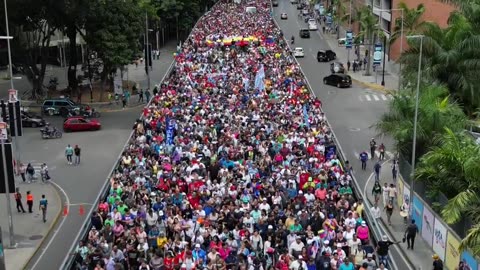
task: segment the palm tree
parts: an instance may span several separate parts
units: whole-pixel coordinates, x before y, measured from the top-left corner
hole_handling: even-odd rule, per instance
[[[465,110],[470,116],[480,104],[480,95],[476,93],[480,83],[478,79],[478,72],[480,68],[480,32],[470,20],[459,12],[453,12],[450,17],[448,27],[444,29],[440,28],[436,23],[426,22],[423,26],[423,33],[425,36],[423,39],[422,64],[425,68],[422,71],[422,76],[427,80],[444,84],[448,87],[453,98],[458,99],[463,106]],[[418,65],[419,49],[419,40],[407,40],[410,48],[401,55],[400,61],[404,66],[402,73],[407,82],[412,74],[416,74]]]
[[[471,136],[464,132],[456,133],[447,128],[444,134],[437,139],[437,145],[421,158],[415,177],[420,180],[427,182],[429,188],[443,192],[450,200],[443,209],[441,213],[444,220],[449,224],[453,224],[459,221],[465,216],[471,217],[475,223],[461,243],[461,249],[468,248],[473,251],[474,255],[480,255],[480,195],[480,165],[480,146],[474,142]]]
[[[460,106],[449,97],[447,88],[442,86],[434,85],[422,88],[419,98],[419,106],[417,128],[417,157],[421,157],[435,143],[434,138],[439,134],[443,133],[445,127],[455,131],[463,130],[466,126],[467,119]],[[395,140],[398,151],[404,156],[411,156],[411,152],[413,140],[413,123],[415,111],[415,96],[413,91],[403,91],[393,95],[393,99],[390,103],[388,112],[381,116],[380,121],[373,127],[382,135],[389,135]]]
[[[400,2],[398,5],[398,9],[403,9],[403,26],[404,36],[415,34],[420,32],[426,21],[420,20],[425,11],[425,6],[421,3],[415,8],[410,9],[406,3]],[[389,40],[390,44],[392,44],[403,34],[401,33],[402,27],[402,18],[400,17],[395,20],[395,25]]]
[[[334,17],[334,21],[336,21],[338,27],[340,24],[345,22],[348,21],[349,15],[350,14],[346,12],[346,8],[344,0],[333,0],[332,5],[332,13]],[[337,39],[340,38],[340,35],[339,26],[337,31]]]
[[[356,38],[356,44],[360,40],[364,40],[367,44],[368,48],[367,63],[365,75],[370,77],[371,73],[370,74],[372,47],[374,42],[375,35],[380,38],[384,36],[384,33],[378,23],[378,19],[372,12],[371,8],[364,6],[359,10],[360,16],[359,25],[360,23],[360,31]]]

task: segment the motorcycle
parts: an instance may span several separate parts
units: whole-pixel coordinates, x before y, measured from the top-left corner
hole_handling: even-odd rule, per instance
[[[40,129],[42,139],[46,139],[61,138],[62,136],[62,132],[56,128],[54,127],[51,129],[44,128]]]

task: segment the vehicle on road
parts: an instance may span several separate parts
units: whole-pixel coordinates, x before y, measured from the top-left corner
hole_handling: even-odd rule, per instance
[[[294,50],[294,56],[298,58],[299,57],[303,57],[305,56],[304,49],[300,47],[296,47]]]
[[[336,53],[331,50],[319,50],[317,53],[317,61],[320,62],[328,62],[336,59]]]
[[[303,4],[298,4],[297,6],[297,10],[301,10],[306,6]]]
[[[66,98],[56,98],[54,99],[48,99],[43,102],[42,109],[43,113],[50,116],[57,115],[67,116],[69,111],[79,110],[81,109],[81,105],[76,103],[70,99]]]
[[[279,4],[277,0],[273,0],[275,1],[272,1],[272,6],[274,7],[278,7]]]
[[[298,0],[290,0],[290,3],[293,4],[297,4],[298,2]]]
[[[62,136],[62,132],[55,127],[51,128],[47,126],[47,127],[40,129],[40,132],[43,140],[44,139],[61,138]]]
[[[87,119],[83,117],[79,116],[76,116],[72,117],[66,118],[63,124],[63,128],[65,132],[84,131],[89,131],[100,130],[101,128],[101,124],[98,120],[92,119]]]
[[[308,24],[308,29],[311,30],[318,30],[318,27],[315,19],[309,19]]]
[[[308,29],[301,29],[299,32],[300,37],[303,38],[310,38],[310,30]]]
[[[22,127],[33,127],[31,128],[43,127],[46,125],[46,121],[41,117],[32,113],[24,111],[21,111],[20,113],[22,121]],[[9,115],[7,115],[6,118],[6,122],[10,121],[9,120]]]
[[[281,16],[280,16],[282,20],[284,20],[288,19],[288,17],[287,13],[281,13]]]
[[[335,73],[337,74],[332,74],[328,76],[324,77],[323,82],[327,85],[331,85],[335,86],[339,88],[346,87],[351,87],[352,83],[351,77],[349,75],[343,74],[339,74]]]
[[[343,63],[339,62],[335,62],[330,64],[331,73],[345,73],[345,69]]]
[[[305,15],[303,16],[308,15],[310,14],[308,13],[310,13],[308,9],[303,9],[302,11],[302,15]]]

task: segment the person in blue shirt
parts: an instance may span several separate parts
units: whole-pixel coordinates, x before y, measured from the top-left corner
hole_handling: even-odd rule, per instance
[[[45,196],[46,195],[42,195],[41,200],[39,202],[39,210],[42,211],[42,216],[44,224],[46,221],[46,217],[47,211],[48,201]]]
[[[345,258],[343,262],[338,269],[341,270],[355,270],[355,267],[354,267],[353,263],[350,262],[348,258]]]
[[[368,159],[368,153],[366,151],[362,151],[364,152],[360,153],[359,158],[362,164],[362,166],[361,164],[362,170],[366,170],[366,163]]]
[[[297,195],[297,190],[293,185],[293,183],[290,183],[289,188],[288,186],[287,191],[289,199],[292,199],[296,197]]]
[[[195,244],[195,248],[192,252],[192,256],[195,262],[199,261],[201,259],[205,265],[206,267],[207,256],[206,252],[202,249],[201,248],[199,243]]]

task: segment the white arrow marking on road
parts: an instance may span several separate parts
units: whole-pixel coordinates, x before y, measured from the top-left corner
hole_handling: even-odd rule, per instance
[[[367,100],[367,101],[371,101],[371,99],[369,95],[365,95],[365,96]]]
[[[379,101],[380,100],[377,95],[373,95],[373,96],[375,100],[375,101]]]

